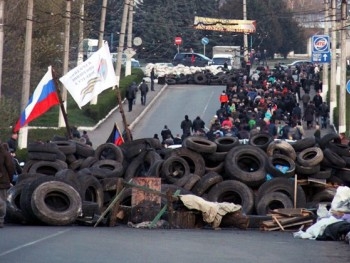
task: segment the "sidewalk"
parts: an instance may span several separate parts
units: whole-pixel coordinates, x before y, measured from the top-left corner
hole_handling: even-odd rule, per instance
[[[109,115],[102,120],[94,127],[80,127],[78,128],[81,134],[83,130],[86,130],[93,145],[93,148],[96,149],[100,145],[106,142],[112,131],[116,122],[121,133],[124,129],[123,119],[118,106],[111,111]],[[147,100],[145,106],[141,105],[140,91],[137,92],[135,105],[133,105],[132,111],[128,113],[128,104],[127,100],[123,100],[123,103],[122,103],[125,116],[127,122],[130,126],[129,128],[132,130],[135,124],[146,114],[148,110],[152,105],[160,96],[167,86],[168,85],[160,85],[155,82],[155,91],[150,91],[150,83],[147,83],[149,87],[149,91],[147,94]]]
[[[314,136],[315,131],[316,131],[315,127],[315,123],[312,128],[308,129],[307,128],[305,120],[302,124],[305,132],[305,137],[310,137]],[[327,134],[336,132],[331,124],[328,123],[327,128],[325,129],[321,129],[321,137],[322,137]],[[311,85],[310,90],[310,101],[312,100],[316,93],[316,92],[313,85]],[[304,114],[303,104],[304,103],[300,102],[300,106],[302,110],[302,114]],[[304,90],[301,88],[300,96],[302,96],[304,94]]]

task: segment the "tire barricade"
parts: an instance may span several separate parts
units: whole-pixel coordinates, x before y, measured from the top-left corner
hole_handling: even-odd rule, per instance
[[[201,71],[198,71],[194,73],[190,74],[184,74],[182,73],[178,75],[173,74],[169,74],[165,75],[165,81],[168,85],[181,84],[188,84],[209,85],[225,85],[229,83],[232,83],[238,80],[238,77],[242,74],[240,70],[230,71],[225,72],[221,71],[216,73],[214,73],[209,70],[205,70]]]
[[[105,209],[116,194],[116,183],[119,177],[127,180],[137,177],[160,177],[162,182],[162,191],[169,189],[185,194],[191,193],[212,202],[231,202],[241,205],[244,213],[248,215],[266,215],[270,210],[278,208],[292,208],[294,204],[295,192],[294,176],[306,182],[309,177],[329,183],[327,189],[319,184],[299,183],[296,189],[296,204],[298,208],[316,208],[319,202],[331,202],[336,191],[329,189],[330,185],[350,185],[350,147],[334,142],[335,136],[328,135],[320,140],[320,145],[312,137],[293,142],[274,140],[266,134],[255,135],[247,144],[241,144],[237,138],[225,137],[210,141],[203,137],[190,137],[183,141],[183,146],[175,149],[164,149],[158,140],[151,138],[139,139],[129,143],[125,143],[120,147],[110,143],[102,144],[95,150],[77,141],[72,140],[28,145],[28,154],[30,158],[25,164],[24,173],[20,175],[17,184],[8,190],[7,222],[30,224],[61,225],[71,224],[82,218],[98,215]],[[120,204],[130,205],[131,191],[126,191]]]

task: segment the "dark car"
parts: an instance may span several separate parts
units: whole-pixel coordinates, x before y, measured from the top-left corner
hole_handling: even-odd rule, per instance
[[[204,67],[208,65],[211,61],[211,59],[201,54],[197,53],[193,53],[189,52],[190,53],[177,53],[174,58],[172,62],[173,65],[175,66],[179,64],[181,64],[187,66],[195,66]]]

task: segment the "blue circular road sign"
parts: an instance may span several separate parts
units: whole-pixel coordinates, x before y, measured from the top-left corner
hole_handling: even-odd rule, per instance
[[[205,37],[204,36],[201,40],[201,42],[203,45],[207,45],[209,43],[209,39]]]
[[[349,94],[350,94],[350,80],[348,80],[346,85],[346,89]]]

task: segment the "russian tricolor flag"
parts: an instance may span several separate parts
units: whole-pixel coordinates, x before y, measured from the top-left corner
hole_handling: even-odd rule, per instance
[[[59,100],[54,83],[52,75],[52,69],[50,65],[47,72],[39,83],[29,101],[26,107],[22,113],[19,119],[14,128],[14,132],[16,132],[31,121],[37,118],[43,114],[47,111],[52,107],[59,104]]]

